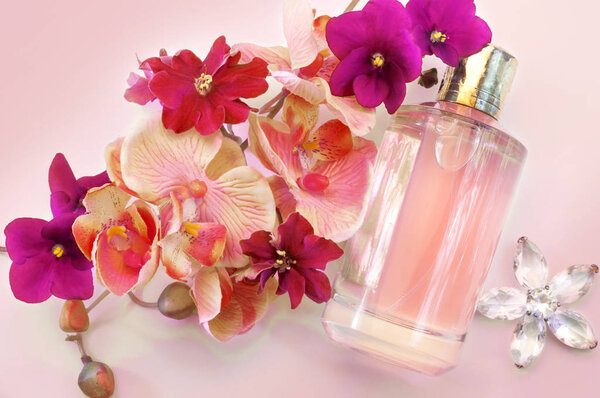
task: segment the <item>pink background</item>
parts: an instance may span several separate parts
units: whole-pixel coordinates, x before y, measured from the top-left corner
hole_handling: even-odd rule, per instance
[[[89,175],[103,169],[103,146],[126,132],[138,109],[121,98],[128,73],[136,67],[135,53],[142,58],[154,55],[162,46],[171,52],[188,47],[203,57],[215,37],[225,32],[230,43],[246,41],[267,45],[283,45],[280,0],[242,1],[120,1],[84,2],[71,0],[25,1],[5,3],[0,18],[2,144],[0,148],[0,180],[2,184],[0,227],[19,216],[49,217],[47,169],[55,152],[64,152],[78,175]],[[495,397],[518,396],[598,396],[600,389],[600,353],[569,350],[550,336],[541,359],[528,370],[517,370],[510,361],[508,347],[514,323],[475,318],[457,369],[437,378],[375,365],[360,355],[330,343],[319,324],[323,307],[307,301],[292,314],[285,299],[276,302],[267,318],[250,333],[223,345],[205,336],[193,321],[178,323],[132,305],[126,298],[109,297],[92,314],[93,329],[85,337],[90,354],[113,367],[117,380],[117,397],[214,396],[342,396]],[[512,255],[517,237],[527,235],[544,250],[552,275],[570,264],[600,262],[600,173],[598,162],[600,105],[597,96],[600,89],[595,68],[600,60],[596,49],[598,5],[591,1],[477,0],[479,15],[486,19],[495,33],[494,42],[515,54],[522,64],[502,120],[508,131],[523,141],[530,153],[519,192],[485,287],[516,284],[512,271]],[[33,306],[15,301],[8,286],[9,260],[0,257],[0,397],[81,397],[75,381],[81,366],[74,343],[66,343],[57,325],[60,299]],[[600,334],[599,286],[571,308],[583,313]],[[344,0],[311,0],[320,13],[337,14],[347,5]],[[411,85],[407,104],[432,99],[434,92]],[[144,293],[147,298],[157,297],[165,280],[158,278]],[[383,112],[373,138],[379,137],[388,119]],[[425,65],[440,65],[429,58]]]

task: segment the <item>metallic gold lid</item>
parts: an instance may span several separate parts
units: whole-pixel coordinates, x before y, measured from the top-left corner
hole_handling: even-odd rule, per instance
[[[438,101],[452,102],[468,106],[484,112],[497,119],[501,113],[503,105],[515,75],[518,63],[514,57],[503,50],[492,45],[488,45],[478,53],[461,59],[458,66],[448,68],[443,79],[438,95]]]

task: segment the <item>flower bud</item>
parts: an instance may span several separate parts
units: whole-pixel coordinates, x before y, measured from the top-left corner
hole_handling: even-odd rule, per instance
[[[109,366],[103,363],[93,361],[89,361],[84,366],[78,377],[78,384],[82,392],[87,396],[93,398],[108,398],[113,395],[115,386],[113,373]]]
[[[173,319],[180,320],[190,317],[196,312],[196,306],[190,294],[190,287],[184,283],[180,282],[174,282],[166,287],[161,294],[158,300],[158,310],[165,316]]]
[[[89,318],[85,306],[81,300],[68,300],[64,303],[59,320],[59,325],[62,330],[68,333],[77,332],[75,333],[85,332],[89,327]]]

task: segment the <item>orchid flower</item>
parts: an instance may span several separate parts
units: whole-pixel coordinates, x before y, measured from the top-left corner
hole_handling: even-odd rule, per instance
[[[272,77],[283,85],[285,89],[294,94],[301,97],[311,104],[325,104],[336,117],[349,127],[355,135],[361,136],[370,132],[375,124],[375,109],[367,109],[358,104],[354,97],[341,98],[332,95],[328,83],[332,72],[339,61],[329,50],[325,38],[325,27],[330,17],[322,16],[315,19],[313,10],[306,0],[284,0],[284,31],[288,47],[262,47],[254,44],[246,43],[234,45],[232,51],[240,51],[242,55],[242,62],[247,62],[256,57],[262,59],[268,63],[270,71]]]
[[[329,121],[315,129],[319,114],[318,105],[312,105],[295,95],[291,95],[286,98],[283,114],[283,122],[251,115],[249,134],[250,149],[266,168],[278,175],[269,178],[277,206],[284,218],[297,211],[314,226],[315,234],[338,242],[350,238],[361,225],[366,208],[367,194],[371,177],[371,168],[376,152],[375,144],[371,141],[358,137],[352,137],[348,127],[336,120]]]
[[[83,201],[88,213],[77,218],[73,225],[73,233],[76,241],[83,254],[95,264],[99,280],[115,295],[122,295],[148,282],[156,272],[159,260],[159,225],[158,218],[147,204],[140,200],[135,200],[131,203],[132,197],[112,184],[108,184],[102,187],[90,190]]]
[[[204,265],[211,265],[220,245],[219,240],[223,230],[216,223],[226,228],[223,255],[218,265],[237,268],[247,265],[247,260],[242,253],[239,241],[248,237],[256,230],[273,230],[276,219],[274,200],[266,178],[253,168],[246,166],[246,160],[239,146],[234,141],[217,135],[202,136],[192,129],[180,134],[169,133],[163,124],[159,113],[153,112],[143,119],[130,135],[108,147],[106,156],[108,173],[117,186],[124,187],[145,201],[161,206],[162,221],[165,233],[177,231],[199,232],[201,237],[209,238],[212,243],[194,240],[199,245],[206,245],[204,249],[192,249],[205,251]],[[170,275],[180,278],[190,274],[192,265],[189,257],[177,256],[179,263],[175,265],[171,250],[166,250],[163,259]],[[169,239],[161,244],[166,247],[174,243]],[[177,208],[181,204],[185,210],[185,216]],[[213,224],[206,227],[203,223]]]

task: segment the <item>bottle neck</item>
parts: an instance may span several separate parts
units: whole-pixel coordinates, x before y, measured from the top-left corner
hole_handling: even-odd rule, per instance
[[[462,116],[467,117],[476,121],[498,129],[502,130],[502,127],[498,121],[498,120],[486,113],[471,107],[464,105],[452,102],[444,101],[438,101],[432,104],[436,108],[448,112],[454,113]]]

